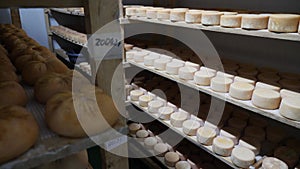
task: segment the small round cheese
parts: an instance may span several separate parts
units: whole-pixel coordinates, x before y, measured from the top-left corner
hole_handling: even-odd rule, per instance
[[[149,8],[151,9],[147,9],[146,13],[146,17],[149,19],[156,19],[157,17],[157,13],[158,11],[164,9],[162,8]]]
[[[148,104],[148,111],[151,113],[158,113],[160,108],[164,106],[164,105],[163,101],[159,100],[153,100],[155,101],[150,101]]]
[[[157,12],[157,19],[162,20],[169,20],[170,18],[170,11],[172,10],[168,9],[163,9],[158,11]]]
[[[143,91],[136,89],[138,90],[134,90],[130,91],[130,99],[133,101],[138,101],[140,96],[141,96],[145,93]]]
[[[147,53],[143,52],[136,52],[133,57],[134,61],[137,62],[144,62],[144,57],[148,55]]]
[[[185,18],[185,22],[188,23],[201,23],[201,21],[202,11],[190,11],[186,12]]]
[[[169,64],[170,60],[169,59],[159,58],[161,59],[156,59],[154,62],[154,68],[158,70],[162,70],[160,71],[166,70],[166,66],[168,62]]]
[[[219,71],[218,71],[216,76],[219,77],[224,78],[228,78],[233,80],[234,78],[234,76],[230,74]]]
[[[220,92],[225,93],[229,92],[230,85],[233,81],[232,79],[221,77],[215,77],[211,79],[211,86],[210,84],[211,89],[217,92]]]
[[[145,147],[148,149],[153,149],[155,145],[156,145],[158,141],[156,137],[147,137],[149,138],[145,138],[144,143]]]
[[[136,11],[136,16],[139,17],[146,17],[146,13],[147,9],[146,7],[139,7],[141,8],[137,8]]]
[[[169,152],[165,154],[165,159],[164,157],[166,165],[170,167],[175,167],[175,165],[180,159],[178,154],[174,152]]]
[[[173,61],[169,63],[167,63],[166,68],[166,72],[169,74],[174,75],[178,75],[179,69],[180,68],[184,66],[184,64],[179,62],[175,62]]]
[[[147,138],[149,136],[149,132],[145,130],[140,130],[136,132],[136,136],[138,139],[138,141],[144,142],[145,138]]]
[[[280,160],[276,158],[272,157],[265,157],[267,158],[263,159],[262,165],[262,169],[288,169],[288,168],[287,164]]]
[[[186,68],[187,67],[193,67],[197,69],[197,71],[200,67],[200,65],[198,64],[187,61],[185,63]]]
[[[280,91],[280,87],[275,86],[260,82],[257,82],[255,88],[256,89],[265,89],[277,91],[279,92]]]
[[[211,80],[215,75],[215,74],[208,71],[203,71],[199,70],[201,71],[196,72],[194,76],[194,82],[199,85],[204,86],[209,86],[211,84]]]
[[[292,148],[286,147],[287,146],[282,146],[275,149],[274,153],[274,157],[276,157],[285,162],[288,166],[290,168],[294,167],[297,163],[299,158],[299,156],[297,152]]]
[[[176,112],[172,114],[171,113],[170,120],[171,125],[173,125],[175,127],[182,127],[184,121],[187,120],[188,116],[186,113],[180,112]]]
[[[201,68],[200,66],[200,71],[205,71],[209,72],[213,74],[216,74],[218,72],[216,70],[202,66]]]
[[[159,143],[155,145],[154,148],[154,152],[157,156],[162,157],[163,157],[168,150],[168,146],[166,144],[162,143]]]
[[[136,9],[138,8],[126,8],[125,11],[127,17],[136,16]]]
[[[191,164],[187,161],[180,161],[176,163],[175,168],[176,169],[191,169]]]
[[[272,32],[277,32],[282,33],[280,32],[286,33],[290,33],[297,32],[298,30],[298,26],[300,17],[299,15],[285,14],[272,14],[269,19],[268,30]]]
[[[255,159],[255,154],[250,150],[246,148],[242,147],[237,147],[232,150],[231,159],[231,160],[233,163],[235,165],[242,168],[249,168],[253,163],[254,165]]]
[[[147,107],[149,102],[153,100],[153,96],[149,95],[143,95],[139,97],[139,105],[143,107]]]
[[[199,121],[193,120],[187,120],[185,121],[184,121],[182,126],[183,128],[183,132],[187,135],[191,136],[195,136],[197,132],[198,128],[202,127],[201,126],[201,123]]]
[[[225,137],[219,136],[215,138],[214,137],[212,148],[213,152],[219,155],[224,156],[226,157],[231,155],[232,150],[234,147],[234,142],[230,139]]]
[[[171,116],[171,114],[175,113],[174,112],[174,108],[170,107],[161,107],[161,109],[160,107],[158,111],[159,113],[159,118],[165,120],[169,120]]]
[[[202,14],[201,23],[204,25],[209,26],[213,26],[220,25],[221,16],[224,14],[221,12],[204,11],[203,10]]]
[[[232,97],[239,100],[249,100],[251,99],[254,88],[254,85],[252,85],[248,83],[239,82],[235,82],[231,84],[230,87],[229,93],[231,97]]]
[[[300,98],[292,97],[287,97],[282,100],[279,110],[280,114],[285,117],[293,120],[300,121]]]
[[[294,91],[299,92],[300,92],[300,81],[298,80],[291,80],[287,79],[283,79],[279,81],[279,83],[282,87],[283,88]]]
[[[197,70],[196,68],[192,67],[181,67],[179,70],[179,78],[186,80],[193,80],[194,76],[194,74]]]
[[[186,8],[174,8],[176,9],[172,9],[170,13],[170,20],[173,22],[181,21],[185,21],[185,13],[189,10]]]
[[[220,132],[220,136],[222,136],[232,140],[234,144],[237,144],[238,143],[238,139],[237,136],[236,136],[230,132],[225,130],[226,129],[222,129]]]
[[[141,129],[142,125],[141,127],[141,124],[135,123],[131,123],[130,125],[129,123],[128,130],[129,128],[129,133],[135,135],[137,131]]]
[[[248,14],[246,15],[242,15],[242,20],[241,27],[244,29],[258,30],[263,29],[267,29],[268,25],[269,16],[253,14]]]
[[[254,82],[256,81],[245,78],[237,76],[235,77],[234,78],[234,82],[240,82],[247,83],[253,85],[256,83]]]
[[[227,14],[221,16],[220,24],[222,27],[235,28],[240,28],[241,26],[241,18],[243,18],[239,15],[225,15]]]
[[[266,133],[265,133],[264,129],[263,129],[259,127],[253,126],[249,126],[245,128],[244,135],[247,136],[254,138],[259,141],[264,141],[266,137]]]
[[[282,98],[289,97],[293,97],[300,98],[300,93],[288,90],[284,89],[283,88],[280,92],[280,94]]]
[[[264,109],[274,110],[275,109],[279,108],[279,105],[281,100],[280,93],[273,90],[263,89],[255,89],[253,93],[252,100],[252,104],[257,107]]]
[[[160,58],[160,56],[156,54],[157,55],[154,54],[150,54],[152,55],[145,56],[144,59],[144,65],[147,66],[153,66],[154,64],[154,62],[155,60]]]
[[[216,136],[217,135],[216,130],[213,129],[208,127],[200,127],[197,131],[197,139],[199,143],[206,145],[212,145],[213,141],[213,140]]]

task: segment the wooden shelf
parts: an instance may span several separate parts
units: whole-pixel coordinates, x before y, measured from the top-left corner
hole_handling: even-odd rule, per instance
[[[162,25],[192,29],[214,32],[223,33],[233,34],[246,36],[250,36],[262,38],[267,38],[281,40],[291,41],[295,41],[300,42],[300,34],[296,33],[276,33],[270,32],[267,30],[246,30],[239,28],[224,28],[220,26],[204,26],[200,24],[188,24],[185,22],[179,22],[163,21],[155,19],[148,19],[144,17],[134,17],[130,18],[122,18],[120,19],[120,23],[124,25],[129,24],[145,23]]]
[[[131,66],[135,66],[145,70],[147,70],[151,72],[181,84],[212,96],[219,99],[223,100],[227,102],[243,108],[271,119],[275,120],[293,127],[300,129],[300,122],[295,121],[285,118],[281,116],[278,109],[276,110],[266,110],[258,108],[252,105],[251,101],[243,101],[235,99],[231,97],[230,97],[228,93],[219,93],[212,90],[211,90],[209,86],[200,86],[196,85],[193,81],[186,81],[179,78],[178,75],[170,75],[168,74],[164,71],[159,71],[155,69],[153,68],[155,67],[148,67],[146,66],[142,63],[137,63],[132,61],[128,61],[128,63],[123,63],[125,64],[125,68],[131,65]]]

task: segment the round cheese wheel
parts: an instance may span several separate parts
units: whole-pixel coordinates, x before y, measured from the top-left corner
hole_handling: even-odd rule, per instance
[[[245,14],[247,15],[242,15],[242,19],[241,26],[243,29],[258,30],[263,29],[267,29],[268,25],[269,16],[253,14]]]
[[[246,148],[242,147],[236,147],[232,150],[231,159],[231,160],[233,163],[235,165],[242,168],[249,168],[255,161],[255,154],[250,150]]]
[[[201,126],[201,123],[199,121],[193,120],[187,120],[185,121],[184,121],[182,126],[183,128],[183,132],[187,135],[191,136],[195,136],[197,132],[198,128],[202,127]]]
[[[208,11],[204,11],[202,12],[202,16],[201,23],[204,25],[209,26],[213,26],[220,25],[220,21],[221,17],[223,14],[222,12],[216,12]]]
[[[150,54],[152,55],[145,56],[144,59],[144,65],[147,66],[153,66],[154,64],[154,62],[155,60],[160,58],[161,57],[157,54]]]
[[[282,87],[283,88],[294,91],[299,92],[300,92],[300,81],[298,80],[291,80],[287,79],[283,79],[279,81],[279,83]]]
[[[202,66],[201,68],[200,66],[200,71],[205,71],[209,72],[213,74],[216,74],[218,72],[216,70]]]
[[[206,145],[212,145],[213,141],[213,140],[216,136],[217,135],[216,130],[213,129],[208,127],[200,127],[197,131],[197,139],[199,143]]]
[[[162,157],[163,157],[168,150],[168,146],[166,144],[162,143],[159,143],[154,146],[154,151],[157,156]]]
[[[218,73],[217,71],[217,77],[226,78],[232,79],[233,80],[234,79],[234,75],[233,75],[219,71]]]
[[[176,169],[191,169],[191,164],[187,161],[180,161],[176,163],[175,168]]]
[[[288,169],[288,167],[286,163],[276,158],[272,157],[265,157],[267,158],[263,159],[262,166],[263,169]]]
[[[154,68],[161,71],[166,70],[166,66],[168,62],[169,64],[170,60],[171,59],[159,58],[161,59],[156,59],[154,62]]]
[[[171,114],[175,113],[174,112],[174,108],[170,107],[161,107],[161,109],[160,107],[158,111],[159,113],[159,118],[165,120],[169,120],[171,116]]]
[[[236,129],[241,129],[241,130],[245,128],[247,125],[247,121],[241,120],[243,119],[236,118],[232,118],[228,120],[228,126],[232,127]]]
[[[144,58],[149,54],[145,52],[136,52],[133,57],[133,60],[136,62],[144,62]]]
[[[293,97],[300,98],[300,93],[291,91],[290,90],[282,89],[281,91],[280,89],[280,94],[282,98],[291,97]]]
[[[225,14],[221,16],[220,24],[222,27],[235,28],[240,28],[241,26],[241,18],[243,18],[239,15],[227,15]]]
[[[275,86],[260,82],[257,82],[255,88],[256,89],[265,89],[277,91],[279,92],[280,91],[280,87]]]
[[[163,9],[158,11],[157,12],[157,19],[162,20],[169,20],[170,18],[170,14],[171,10],[169,9]]]
[[[133,101],[139,101],[139,97],[145,94],[144,93],[142,90],[136,89],[138,90],[134,90],[130,91],[130,99]]]
[[[1,82],[0,85],[0,93],[1,91],[0,100],[0,105],[3,106],[11,106],[13,105],[24,106],[27,104],[28,100],[28,98],[22,86],[16,82],[14,81],[8,81],[6,82]]]
[[[187,61],[185,63],[186,68],[187,67],[193,67],[197,69],[198,71],[200,67],[200,65],[198,64]]]
[[[234,142],[230,139],[225,137],[219,136],[215,138],[214,137],[212,148],[213,152],[219,155],[224,156],[226,157],[231,155],[232,150],[234,147]]]
[[[268,109],[273,110],[279,108],[279,105],[281,100],[280,93],[273,90],[263,89],[255,89],[253,93],[252,100],[252,104],[257,107],[264,109]]]
[[[235,77],[234,78],[234,82],[238,82],[247,83],[253,85],[255,85],[255,81],[250,79],[245,78],[237,76]]]
[[[164,106],[164,102],[160,100],[153,100],[155,101],[150,101],[148,104],[148,111],[151,113],[159,113],[159,109]]]
[[[235,82],[231,84],[230,87],[229,93],[231,97],[232,97],[239,100],[250,100],[252,96],[253,90],[254,92],[254,85],[248,84],[250,83],[239,82]]]
[[[272,32],[277,32],[282,33],[280,32],[287,33],[291,33],[296,32],[298,31],[298,27],[300,16],[300,15],[284,14],[274,14],[270,15],[268,26],[268,30]]]
[[[201,21],[202,11],[190,11],[186,12],[185,18],[185,22],[188,23],[201,23]]]
[[[220,92],[225,93],[229,92],[230,86],[230,85],[233,81],[232,79],[221,77],[215,77],[211,79],[211,86],[210,84],[211,89],[217,92]]]
[[[254,126],[249,126],[245,128],[244,135],[247,136],[254,138],[259,141],[264,141],[266,137],[266,134],[263,128],[258,127]]]
[[[234,144],[237,144],[238,142],[238,137],[234,134],[229,131],[225,130],[227,129],[222,129],[220,132],[220,136],[225,137],[232,140]]]
[[[149,137],[144,140],[144,144],[147,149],[153,149],[155,145],[156,145],[158,141],[156,137]]]
[[[157,17],[157,12],[162,9],[164,8],[153,8],[151,9],[147,9],[146,12],[146,17],[149,19],[156,19]]]
[[[129,133],[132,134],[134,134],[135,135],[137,131],[141,129],[142,125],[141,127],[141,124],[135,123],[131,123],[130,125],[129,123],[128,130],[129,128]]]
[[[136,137],[137,137],[139,141],[144,141],[145,139],[145,138],[149,137],[149,132],[146,130],[140,130],[136,132]]]
[[[146,12],[148,8],[142,7],[138,8],[136,8],[136,16],[139,17],[146,17]]]
[[[196,68],[192,67],[188,67],[184,66],[186,67],[181,67],[179,70],[179,78],[186,80],[193,80],[194,76],[194,74],[197,70]]]
[[[196,72],[194,76],[194,82],[199,85],[204,86],[209,86],[211,84],[211,80],[215,75],[215,74],[208,71],[203,71],[199,70],[201,71]]]
[[[281,115],[285,117],[293,120],[300,121],[300,98],[290,97],[285,97],[287,98],[283,98],[283,99],[280,106],[279,111]]]
[[[28,112],[25,108],[17,106],[2,106],[0,109],[0,132],[1,130],[0,137],[0,164],[17,157],[25,152],[36,143],[39,135],[39,130],[38,125],[31,113]]]
[[[170,167],[175,167],[175,165],[180,159],[178,154],[174,152],[169,152],[165,154],[165,159],[164,157],[166,165]]]
[[[174,9],[172,11],[171,9],[170,15],[170,19],[172,22],[185,21],[185,16],[186,10],[182,10]]]
[[[149,102],[153,100],[153,96],[149,95],[143,95],[139,97],[139,105],[143,107],[147,107]]]
[[[127,17],[136,16],[137,13],[136,9],[138,8],[126,8],[125,11],[125,13]]]
[[[188,119],[188,115],[186,113],[180,112],[176,112],[172,114],[171,113],[170,120],[171,125],[173,125],[175,127],[182,127],[184,121]]]
[[[180,68],[184,66],[184,64],[179,62],[175,62],[173,61],[169,63],[167,63],[166,68],[166,72],[169,74],[174,75],[178,75],[179,71]]]
[[[299,156],[297,152],[292,148],[286,147],[287,146],[283,146],[276,148],[274,152],[274,157],[275,157],[285,162],[288,166],[290,168],[294,167],[297,163],[298,162]]]

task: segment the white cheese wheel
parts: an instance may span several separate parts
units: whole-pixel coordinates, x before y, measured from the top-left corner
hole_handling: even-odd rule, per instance
[[[237,144],[238,142],[238,138],[233,134],[229,132],[224,130],[223,128],[220,132],[220,136],[222,136],[232,140],[234,144]]]
[[[252,96],[252,94],[254,90],[254,85],[248,83],[240,82],[235,82],[231,84],[230,87],[229,93],[231,97],[232,97],[239,100],[250,100]]]
[[[162,157],[163,157],[168,150],[168,146],[166,144],[162,143],[159,143],[155,145],[154,148],[154,152],[157,156]]]
[[[142,52],[136,52],[133,57],[134,61],[137,62],[144,62],[144,57],[148,55],[148,53]]]
[[[231,159],[231,160],[233,163],[235,165],[242,168],[249,168],[253,163],[254,165],[255,159],[255,154],[250,150],[246,148],[242,147],[236,147],[232,150]]]
[[[170,107],[161,107],[161,109],[160,107],[158,111],[159,113],[159,118],[165,120],[169,120],[171,116],[171,114],[175,113],[174,112],[174,108]]]
[[[220,92],[225,93],[229,92],[230,85],[233,81],[232,79],[220,77],[215,77],[211,79],[211,86],[210,84],[211,89],[217,92]]]
[[[170,120],[171,125],[173,125],[175,127],[182,127],[184,121],[188,119],[188,115],[185,113],[180,112],[176,112],[172,114],[171,113]]]
[[[186,68],[187,67],[193,67],[197,69],[197,71],[200,67],[200,65],[198,64],[187,61],[185,63]]]
[[[136,10],[137,9],[139,8],[126,8],[125,11],[125,13],[127,17],[136,16],[137,13]]]
[[[224,14],[221,12],[204,11],[203,10],[202,14],[201,23],[204,25],[209,26],[213,26],[220,25],[221,16]]]
[[[146,13],[146,17],[149,19],[157,19],[157,13],[158,11],[164,9],[162,8],[149,8],[151,9],[147,9]]]
[[[145,93],[143,91],[136,89],[138,90],[134,90],[130,91],[130,99],[133,101],[138,101],[140,96],[141,96]]]
[[[255,89],[253,93],[252,100],[252,104],[257,107],[264,109],[268,109],[273,110],[279,108],[280,102],[281,100],[280,93],[276,91],[267,89]]]
[[[265,89],[277,91],[279,92],[280,91],[280,87],[275,86],[260,82],[257,82],[255,88],[256,89]]]
[[[300,121],[300,98],[294,97],[287,97],[282,100],[279,110],[280,114],[285,117],[293,120]]]
[[[146,12],[148,8],[146,7],[140,7],[142,8],[137,8],[136,11],[136,16],[139,17],[146,17]]]
[[[233,80],[234,78],[234,76],[230,74],[219,71],[218,73],[217,71],[217,77],[228,78]]]
[[[191,169],[192,168],[190,163],[187,161],[180,161],[176,163],[175,168],[176,169]]]
[[[142,125],[141,127],[141,124],[135,123],[131,123],[130,125],[129,123],[128,130],[129,128],[129,133],[132,134],[136,134],[137,131],[141,129]]]
[[[244,132],[244,136],[248,136],[252,138],[254,138],[259,141],[264,141],[266,137],[266,133],[265,133],[264,129],[256,126],[250,126],[246,127]]]
[[[221,16],[220,24],[222,27],[235,28],[240,28],[241,26],[241,18],[243,18],[239,15],[227,15],[225,14]]]
[[[185,22],[188,23],[201,23],[201,21],[202,11],[193,11],[189,10],[191,11],[186,12],[185,18]]]
[[[199,85],[204,86],[209,86],[211,84],[211,80],[215,75],[215,74],[208,71],[203,71],[199,70],[201,71],[196,72],[194,76],[194,82]]]
[[[216,74],[218,72],[216,70],[202,66],[201,68],[200,66],[200,71],[205,71],[209,72],[213,74]]]
[[[267,157],[263,159],[262,165],[262,169],[288,169],[288,167],[286,163],[276,158],[272,157]]]
[[[186,80],[193,80],[194,76],[194,74],[197,70],[196,68],[192,67],[181,67],[179,70],[179,78]]]
[[[144,146],[148,149],[153,149],[154,147],[158,142],[157,138],[155,137],[147,137],[149,138],[145,138],[144,142]]]
[[[188,8],[174,8],[176,9],[172,9],[170,13],[170,20],[174,22],[181,21],[185,21],[185,14],[188,10]]]
[[[181,63],[176,61],[172,61],[172,62],[167,63],[166,68],[166,72],[169,74],[174,75],[178,75],[179,69],[180,68],[184,66],[184,63]]]
[[[254,82],[256,81],[245,78],[237,76],[235,77],[234,78],[234,82],[240,82],[247,83],[253,85],[256,83]]]
[[[269,16],[253,14],[248,14],[246,15],[242,15],[242,21],[241,26],[243,29],[258,30],[263,29],[267,29],[268,25]]]
[[[153,100],[155,101],[150,101],[148,104],[148,111],[151,113],[158,113],[160,108],[164,106],[164,102],[160,100]]]
[[[136,136],[138,141],[143,142],[144,142],[145,138],[149,137],[149,132],[145,130],[140,130],[136,132]]]
[[[212,145],[213,141],[213,140],[216,136],[217,134],[215,130],[211,128],[207,127],[200,127],[197,131],[197,139],[199,143],[206,145]]]
[[[175,167],[175,164],[180,160],[179,155],[175,152],[169,152],[165,154],[165,158],[164,159],[167,166],[171,167]]]
[[[259,142],[251,141],[252,142],[248,141],[251,139],[247,139],[244,137],[240,139],[239,142],[238,147],[242,147],[246,148],[250,150],[256,155],[258,155],[260,152],[261,147],[259,146],[261,146]]]
[[[284,89],[280,90],[280,93],[282,98],[289,97],[295,97],[300,98],[300,93],[288,90]]]
[[[162,20],[169,20],[170,18],[170,14],[171,10],[169,9],[163,9],[158,11],[157,12],[157,19]]]
[[[153,96],[149,95],[143,95],[139,97],[139,105],[143,107],[147,107],[149,102],[153,100]]]
[[[184,120],[182,127],[183,125],[183,132],[187,135],[191,136],[195,136],[197,132],[198,128],[202,127],[201,126],[201,123],[199,121],[193,120],[186,120],[185,122]]]
[[[232,150],[234,147],[234,143],[231,139],[221,136],[217,136],[219,137],[214,138],[212,148],[213,152],[219,155],[224,156],[226,157],[231,155]]]
[[[170,60],[171,59],[167,59],[161,58],[160,59],[156,59],[154,62],[154,68],[158,70],[162,70],[160,71],[166,70],[166,66],[168,62],[169,64]]]
[[[160,58],[161,57],[157,54],[150,54],[152,55],[145,56],[144,59],[144,65],[147,66],[153,66],[154,64],[154,62],[155,60]]]
[[[298,30],[298,26],[300,17],[299,15],[285,14],[273,14],[271,15],[270,16],[268,26],[268,30],[272,32],[286,33],[290,33],[297,32]]]

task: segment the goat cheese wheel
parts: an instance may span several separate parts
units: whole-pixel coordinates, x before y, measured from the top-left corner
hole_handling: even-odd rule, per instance
[[[175,152],[169,152],[165,154],[165,159],[164,157],[166,165],[170,167],[175,167],[175,164],[180,160],[179,155]]]
[[[180,68],[184,66],[184,64],[176,61],[171,61],[173,62],[167,63],[166,68],[166,72],[169,74],[174,75],[178,75],[179,71],[179,67]]]
[[[224,14],[221,12],[204,11],[203,10],[202,14],[201,23],[204,25],[209,26],[213,26],[220,25],[221,16]]]
[[[200,127],[197,131],[197,139],[199,143],[206,145],[212,145],[213,141],[213,140],[216,136],[217,135],[216,130],[213,129],[208,127]]]
[[[142,125],[141,127],[141,124],[135,123],[131,123],[130,125],[129,123],[128,130],[129,128],[129,133],[132,134],[134,134],[135,135],[137,131],[141,129]]]
[[[154,148],[154,152],[157,156],[162,157],[163,157],[168,150],[168,146],[166,144],[162,143],[159,143],[155,145]]]
[[[218,71],[216,76],[219,77],[224,78],[228,78],[233,80],[234,78],[234,76],[230,74],[219,71],[219,73]]]
[[[281,91],[280,89],[280,94],[282,98],[289,97],[295,97],[300,98],[300,93],[288,90],[284,89],[282,89]]]
[[[268,26],[268,30],[272,32],[286,33],[290,33],[297,32],[298,30],[298,26],[300,17],[299,15],[287,14],[273,14],[271,15],[270,16]]]
[[[148,54],[144,52],[136,52],[133,57],[133,60],[136,62],[144,62],[144,56],[145,58]]]
[[[217,71],[213,69],[202,66],[201,68],[200,66],[200,71],[205,71],[215,74],[217,73]]]
[[[264,89],[273,90],[279,92],[280,91],[280,87],[275,86],[260,82],[257,82],[255,88],[256,89]]]
[[[275,149],[274,153],[274,157],[275,157],[285,162],[288,166],[290,168],[294,167],[297,163],[299,158],[299,156],[297,152],[292,148],[284,146],[282,146]]]
[[[185,63],[186,68],[187,67],[193,67],[197,69],[198,71],[200,67],[200,65],[198,64],[187,61]]]
[[[246,148],[242,147],[235,147],[232,151],[231,156],[231,160],[233,163],[235,165],[242,168],[249,168],[253,163],[254,165],[255,159],[255,154],[250,150]]]
[[[252,85],[248,83],[239,82],[235,82],[231,84],[230,87],[229,93],[231,97],[232,97],[239,100],[250,100],[252,96],[252,94],[254,90],[254,85]]]
[[[150,54],[152,55],[145,56],[144,59],[144,65],[147,66],[153,66],[154,64],[154,62],[155,60],[160,58],[161,57],[157,54]]]
[[[145,138],[144,142],[144,146],[148,149],[153,149],[155,145],[156,145],[158,141],[156,137],[147,137],[149,138]]]
[[[188,23],[201,23],[202,13],[202,11],[190,11],[186,12],[185,18],[185,22]]]
[[[225,14],[221,16],[220,24],[222,27],[233,28],[240,28],[241,26],[241,18],[243,18],[239,15],[227,15]]]
[[[188,115],[186,113],[180,112],[176,112],[172,114],[171,113],[170,120],[171,125],[173,125],[175,127],[182,127],[184,121],[188,119]]]
[[[169,64],[170,60],[171,59],[167,59],[161,58],[160,59],[156,59],[154,62],[154,68],[158,70],[162,70],[160,71],[166,70],[166,66],[168,62]]]
[[[238,139],[237,136],[236,136],[230,132],[225,130],[226,129],[222,129],[220,132],[220,136],[222,136],[232,140],[234,144],[237,144],[238,143]]]
[[[279,111],[281,115],[285,117],[293,120],[300,121],[300,98],[292,97],[285,97],[287,98],[283,98],[283,99],[280,106]]]
[[[266,137],[266,134],[263,128],[258,127],[254,126],[249,126],[245,128],[244,135],[247,136],[254,138],[259,141],[264,141]]]
[[[156,19],[157,17],[157,12],[162,9],[164,8],[153,8],[151,9],[147,9],[146,13],[146,17],[149,19]]]
[[[186,80],[193,80],[194,76],[194,74],[197,70],[196,68],[192,67],[181,67],[179,70],[179,78]]]
[[[173,115],[174,111],[174,108],[170,107],[160,107],[158,113],[159,111],[159,118],[165,120],[169,120],[172,113]]]
[[[263,159],[262,165],[262,169],[288,169],[288,167],[286,163],[276,158],[272,157],[265,157],[267,158]]]
[[[175,22],[181,21],[185,21],[185,15],[188,10],[187,8],[174,8],[176,9],[172,9],[170,13],[170,21]]]
[[[147,107],[149,102],[153,100],[153,96],[149,95],[143,95],[139,97],[139,105],[143,107]]]
[[[234,82],[240,82],[247,83],[253,85],[256,83],[254,82],[256,81],[245,78],[237,76],[235,77],[234,78]]]
[[[213,152],[219,155],[226,157],[231,155],[232,150],[234,147],[234,143],[231,139],[221,136],[217,136],[219,137],[214,138],[212,148]]]
[[[210,84],[211,89],[217,92],[220,92],[225,93],[229,92],[230,85],[233,81],[233,80],[228,78],[222,77],[215,77],[211,79],[211,86]]]
[[[126,8],[125,11],[127,17],[136,16],[136,9],[138,8]]]
[[[145,93],[143,91],[136,89],[138,90],[134,90],[130,91],[130,97],[132,101],[138,101],[140,96],[141,96]]]
[[[157,12],[157,19],[160,20],[169,20],[170,18],[170,11],[172,10],[168,9],[163,9],[158,11]]]
[[[149,132],[145,130],[140,130],[136,132],[136,136],[138,141],[144,142],[145,138],[149,137]]]
[[[247,15],[242,15],[242,18],[241,27],[244,29],[256,30],[267,29],[268,25],[269,16],[264,15],[250,14],[245,14]]]
[[[190,163],[187,161],[180,161],[176,163],[175,168],[176,169],[191,169],[192,168]]]
[[[139,7],[141,8],[137,8],[136,11],[136,16],[139,17],[146,17],[146,12],[148,8],[146,7]]]
[[[195,136],[197,132],[198,128],[202,127],[201,126],[201,123],[199,121],[193,120],[186,120],[185,122],[184,120],[182,127],[183,125],[183,132],[187,135],[191,136]]]
[[[148,104],[148,111],[151,113],[158,113],[160,108],[164,106],[164,105],[163,101],[159,100],[153,100],[155,101],[150,101]]]
[[[273,110],[279,108],[280,103],[281,99],[280,94],[279,92],[273,90],[263,89],[255,89],[253,93],[252,100],[252,104],[257,107],[264,109]]]
[[[215,74],[208,71],[203,71],[199,70],[201,71],[196,72],[194,76],[194,82],[199,85],[204,86],[209,86],[211,84],[211,80],[215,75]]]

